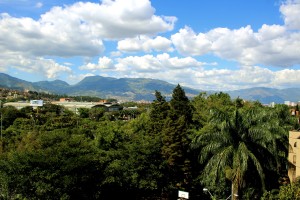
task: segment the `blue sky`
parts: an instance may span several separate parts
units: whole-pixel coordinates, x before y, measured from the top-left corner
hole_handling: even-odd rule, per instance
[[[277,88],[300,87],[300,0],[254,0],[250,1],[232,0],[225,1],[217,0],[187,0],[183,1],[165,0],[112,0],[94,1],[54,0],[50,1],[36,0],[0,0],[0,71],[21,79],[33,82],[39,81],[60,79],[74,85],[87,76],[99,75],[120,78],[126,77],[133,78],[143,77],[164,80],[174,84],[179,84],[197,89],[208,90],[231,90],[254,87],[270,87]]]

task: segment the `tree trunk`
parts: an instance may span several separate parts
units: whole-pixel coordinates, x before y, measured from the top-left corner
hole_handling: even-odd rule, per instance
[[[231,200],[238,200],[239,199],[238,192],[238,184],[235,184],[233,180],[232,182],[231,189]]]

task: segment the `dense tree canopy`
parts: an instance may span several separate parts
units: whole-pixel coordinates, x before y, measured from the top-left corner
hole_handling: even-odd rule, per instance
[[[207,187],[215,198],[224,199],[230,195],[232,186],[234,193],[238,193],[240,199],[261,199],[268,200],[272,198],[289,199],[300,196],[295,184],[282,186],[277,181],[286,176],[288,129],[299,128],[298,120],[289,114],[289,107],[280,104],[272,108],[264,107],[258,102],[246,102],[239,98],[232,100],[228,94],[222,92],[213,94],[201,93],[197,97],[189,98],[178,84],[174,89],[170,102],[159,91],[155,91],[155,100],[149,105],[130,102],[125,105],[133,109],[112,112],[108,112],[101,108],[87,109],[79,109],[77,115],[60,106],[48,104],[37,110],[29,106],[20,110],[13,107],[0,108],[3,115],[3,137],[0,143],[0,199],[157,199],[178,199],[178,190],[188,191],[190,199],[211,199],[201,189]]]

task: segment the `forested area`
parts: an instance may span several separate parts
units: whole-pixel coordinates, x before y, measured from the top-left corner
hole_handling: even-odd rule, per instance
[[[13,107],[0,108],[3,117],[0,152],[0,199],[138,199],[178,199],[178,190],[189,192],[189,199],[211,199],[210,195],[202,191],[207,187],[215,199],[226,199],[231,193],[238,194],[238,199],[300,199],[299,183],[291,184],[286,180],[287,172],[288,130],[300,128],[296,118],[290,115],[288,106],[278,104],[273,108],[263,106],[258,102],[245,102],[241,99],[232,99],[225,93],[206,94],[202,93],[192,99],[188,99],[179,84],[173,91],[172,99],[168,102],[159,91],[154,92],[156,99],[149,106],[142,109],[129,120],[123,120],[119,116],[127,113],[108,113],[99,108],[81,109],[79,115],[73,113],[58,105],[46,104],[37,110],[29,107],[18,110]]]

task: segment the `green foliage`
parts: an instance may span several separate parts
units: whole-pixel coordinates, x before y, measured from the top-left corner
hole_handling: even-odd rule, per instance
[[[100,178],[99,170],[101,166],[99,161],[97,161],[98,156],[97,149],[92,146],[89,140],[82,136],[71,132],[63,131],[56,131],[40,134],[32,140],[36,142],[31,142],[27,148],[19,148],[6,156],[2,156],[0,163],[0,169],[5,180],[2,184],[6,187],[5,195],[13,197],[17,194],[29,199],[71,199],[78,198],[82,199],[95,197],[97,190],[97,179]],[[39,146],[29,147],[39,142]]]
[[[207,97],[208,105],[210,108],[215,109],[215,108],[220,109],[225,109],[229,106],[232,106],[233,104],[230,97],[227,93],[220,92],[218,93],[212,94]]]
[[[80,117],[83,118],[88,118],[89,117],[89,113],[90,109],[86,108],[78,108],[78,112]]]
[[[286,105],[281,104],[279,105],[275,105],[274,110],[276,113],[279,120],[279,123],[287,130],[297,129],[299,126],[298,118],[294,116],[291,116],[290,112],[289,111],[289,107]]]
[[[191,122],[192,118],[192,112],[193,110],[189,100],[186,96],[184,91],[178,83],[177,87],[175,87],[172,94],[172,98],[170,102],[170,105],[172,109],[172,117],[176,117],[184,116],[186,121],[189,122]]]
[[[158,134],[161,132],[164,125],[166,119],[169,113],[170,109],[168,102],[166,102],[165,97],[162,96],[160,92],[156,91],[155,92],[156,99],[151,105],[150,111],[149,115],[151,120],[152,132],[154,134]]]
[[[196,127],[197,128],[201,128],[206,125],[209,121],[210,114],[213,109],[217,109],[227,111],[225,110],[232,109],[233,103],[232,103],[229,95],[225,93],[221,93],[223,92],[208,95],[204,92],[193,98],[191,103],[194,109],[193,116],[193,120]],[[239,101],[241,100],[236,100]]]
[[[200,93],[200,94],[192,99],[191,104],[193,105],[194,109],[193,116],[193,120],[197,128],[201,128],[206,124],[208,123],[208,119],[210,111],[210,108],[208,104],[207,95],[206,93]]]
[[[122,198],[141,199],[176,199],[178,194],[178,189],[190,192],[190,199],[209,199],[199,188],[208,187],[214,197],[223,199],[230,194],[232,182],[235,191],[239,191],[240,199],[258,199],[264,187],[268,190],[279,189],[278,178],[282,176],[287,154],[287,131],[295,126],[295,119],[289,115],[289,108],[282,106],[267,108],[256,102],[245,102],[241,99],[231,100],[228,94],[220,93],[209,95],[201,93],[190,101],[179,84],[173,91],[172,99],[168,103],[159,91],[155,91],[156,99],[149,105],[128,103],[127,107],[135,105],[139,108],[110,112],[105,112],[104,108],[79,109],[77,114],[67,111],[64,107],[47,104],[37,110],[29,107],[18,110],[12,107],[1,108],[3,115],[3,139],[0,143],[0,199],[118,199]],[[283,186],[276,192],[265,193],[264,198],[291,198],[298,198],[298,185]]]
[[[20,114],[21,112],[23,116],[29,116],[33,114],[34,112],[34,110],[32,106],[27,106],[25,107],[20,109]]]
[[[299,200],[300,198],[300,186],[299,182],[294,184],[293,183],[289,185],[283,186],[280,187],[280,190],[278,196],[280,200]]]
[[[36,112],[41,113],[43,113],[44,114],[48,112],[53,113],[55,113],[57,115],[62,114],[65,110],[66,109],[62,106],[49,103],[44,104],[41,108],[36,108],[39,110]]]
[[[0,110],[2,114],[2,125],[3,127],[1,128],[5,129],[9,127],[9,126],[13,124],[14,120],[20,117],[23,117],[23,115],[19,110],[12,106],[8,106],[6,107],[0,109]]]
[[[125,120],[129,120],[137,118],[141,113],[141,111],[137,109],[125,109],[127,110],[122,110],[116,113],[113,114],[117,117],[116,118],[123,120],[121,119]]]
[[[186,96],[184,90],[178,85],[173,91],[172,98],[170,102],[170,108],[167,112],[167,117],[161,130],[162,144],[161,152],[166,164],[166,176],[170,189],[189,189],[191,184],[191,163],[189,153],[189,146],[190,142],[189,135],[189,130],[191,126],[192,120],[192,107],[189,100]],[[157,102],[161,103],[157,105],[164,105],[164,99],[157,92]]]
[[[262,200],[299,200],[300,198],[300,183],[299,179],[293,183],[281,186],[279,190],[266,191],[263,195],[261,199]]]
[[[217,185],[224,175],[225,169],[231,168],[231,174],[228,178],[232,181],[233,186],[236,193],[242,188],[253,185],[259,185],[263,190],[265,187],[266,179],[265,175],[267,171],[272,172],[276,171],[279,167],[280,151],[286,151],[286,149],[282,149],[277,145],[281,142],[281,138],[286,138],[287,132],[282,127],[273,111],[257,107],[252,108],[245,108],[235,109],[231,111],[227,110],[226,112],[218,109],[211,112],[210,123],[200,130],[199,135],[194,139],[193,143],[194,147],[202,149],[199,155],[201,163],[206,164],[202,173],[203,181],[205,185]],[[260,178],[260,181],[251,178],[254,176]]]
[[[124,107],[133,107],[138,106],[138,103],[136,102],[131,102],[133,101],[129,102],[125,102],[120,104]]]
[[[161,186],[163,175],[160,170],[162,159],[160,155],[160,138],[149,134],[149,118],[146,114],[142,114],[141,116],[126,123],[118,121],[107,121],[101,122],[97,128],[95,137],[96,143],[100,150],[100,153],[103,159],[105,168],[103,172],[105,175],[101,184],[101,188],[105,188],[102,193],[102,197],[113,198],[116,190],[124,195],[131,195],[131,198],[139,196],[141,198],[147,194],[151,196],[157,193],[158,188],[161,188]]]
[[[105,109],[101,107],[93,107],[95,108],[91,108],[89,112],[89,118],[95,121],[99,121],[104,115],[105,111]]]

